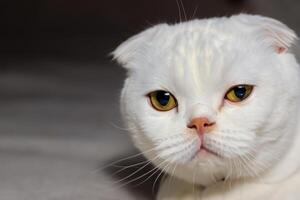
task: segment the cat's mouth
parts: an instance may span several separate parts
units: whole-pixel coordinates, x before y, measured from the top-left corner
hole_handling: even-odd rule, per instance
[[[211,154],[215,155],[216,156],[220,156],[218,154],[211,150],[203,146],[202,145],[198,151],[198,154],[202,155]]]
[[[206,146],[201,145],[199,149],[198,150],[192,158],[193,161],[196,158],[205,158],[210,156],[214,156],[219,157],[221,156],[214,151],[205,147]]]
[[[197,154],[200,156],[206,156],[211,154],[219,157],[219,155],[215,152],[214,151],[209,149],[202,145],[201,146],[198,151]]]

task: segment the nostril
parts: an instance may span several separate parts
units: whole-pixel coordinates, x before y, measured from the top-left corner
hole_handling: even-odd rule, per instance
[[[187,127],[191,129],[198,129],[197,125],[193,124],[189,124]]]
[[[215,122],[211,122],[213,123],[204,123],[203,126],[206,127],[207,127],[215,125]]]

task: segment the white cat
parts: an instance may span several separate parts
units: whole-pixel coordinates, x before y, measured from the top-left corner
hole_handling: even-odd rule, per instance
[[[300,199],[300,126],[298,117],[300,85],[299,65],[290,50],[297,37],[293,31],[277,20],[256,15],[239,14],[234,16],[190,21],[172,25],[162,24],[150,28],[124,42],[113,53],[114,58],[129,71],[121,96],[122,114],[132,134],[133,141],[149,160],[170,175],[161,182],[157,200],[192,200],[196,199],[207,200],[231,200],[278,199],[283,200]]]

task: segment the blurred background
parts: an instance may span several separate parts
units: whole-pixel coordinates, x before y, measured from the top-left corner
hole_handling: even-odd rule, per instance
[[[175,23],[185,19],[202,18],[227,15],[243,12],[261,14],[279,19],[300,34],[300,1],[294,0],[283,1],[277,0],[154,0],[112,0],[108,1],[92,0],[29,0],[25,1],[12,0],[0,2],[0,162],[0,200],[80,200],[84,199],[95,200],[114,200],[153,199],[152,185],[159,173],[143,183],[152,173],[138,179],[142,175],[152,169],[148,166],[127,179],[126,177],[143,165],[128,167],[123,171],[116,174],[121,167],[115,166],[103,167],[112,162],[137,153],[133,146],[121,121],[119,111],[119,95],[126,72],[119,66],[112,62],[109,53],[128,37],[154,24],[164,22]],[[117,165],[127,166],[143,161],[141,157],[135,157]],[[113,182],[120,181],[119,185]]]

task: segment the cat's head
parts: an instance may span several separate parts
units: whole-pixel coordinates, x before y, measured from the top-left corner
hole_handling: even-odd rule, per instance
[[[173,25],[161,24],[148,29],[124,42],[113,53],[114,58],[128,70],[128,75],[121,95],[121,106],[124,119],[132,134],[133,141],[140,150],[144,152],[145,156],[162,169],[188,181],[192,181],[205,185],[223,178],[231,179],[241,177],[255,176],[265,171],[286,153],[288,148],[284,144],[292,139],[289,129],[293,120],[299,91],[299,71],[297,63],[289,48],[293,45],[296,38],[295,33],[281,22],[265,17],[241,14],[227,18],[216,18],[201,20],[194,20]]]

